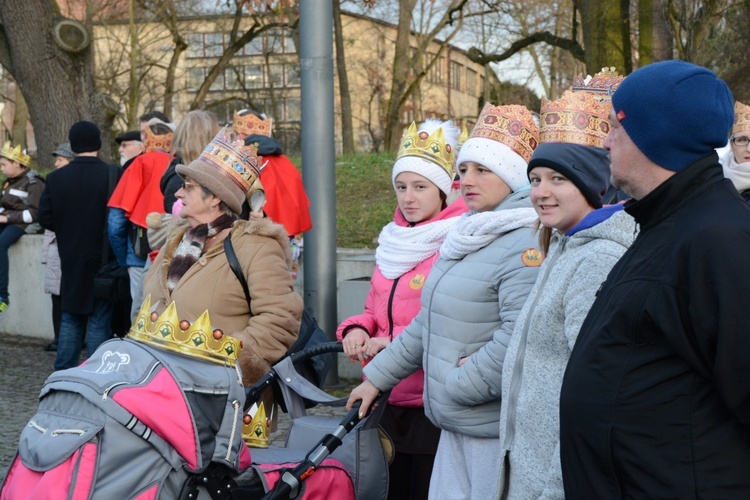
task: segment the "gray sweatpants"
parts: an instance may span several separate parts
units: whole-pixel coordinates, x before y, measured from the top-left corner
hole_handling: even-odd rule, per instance
[[[486,499],[495,497],[497,487],[501,449],[498,438],[480,438],[472,437],[450,431],[442,430],[432,473],[429,492],[429,500],[437,500]]]

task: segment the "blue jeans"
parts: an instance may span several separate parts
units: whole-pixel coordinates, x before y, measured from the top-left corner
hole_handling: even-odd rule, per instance
[[[11,246],[15,243],[25,234],[25,230],[19,226],[0,224],[0,297],[8,300],[9,264],[8,251]]]
[[[105,301],[94,300],[94,312],[89,315],[85,314],[76,314],[63,311],[58,344],[57,356],[54,365],[55,370],[71,368],[79,365],[83,339],[85,332],[87,352],[89,356],[104,342],[113,337],[111,322],[113,307],[113,303]]]

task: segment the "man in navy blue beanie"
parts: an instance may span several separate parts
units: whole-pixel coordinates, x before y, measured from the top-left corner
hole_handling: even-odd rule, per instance
[[[611,154],[612,182],[634,198],[624,206],[640,225],[640,234],[603,283],[577,338],[563,381],[560,406],[561,458],[566,498],[750,498],[750,379],[750,340],[745,309],[750,302],[750,258],[750,211],[729,180],[724,179],[714,148],[725,145],[733,122],[733,100],[727,85],[709,70],[681,61],[667,61],[646,66],[626,77],[613,96],[612,129],[604,144]]]

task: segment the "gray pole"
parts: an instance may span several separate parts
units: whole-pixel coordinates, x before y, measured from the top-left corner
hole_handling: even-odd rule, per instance
[[[331,0],[303,0],[299,2],[301,90],[301,132],[303,175],[304,186],[309,198],[313,227],[304,237],[304,304],[311,308],[321,327],[331,338],[335,338],[337,323],[336,232],[335,166],[334,145],[333,50],[333,12]],[[328,383],[338,383],[338,378],[336,363],[328,378]]]

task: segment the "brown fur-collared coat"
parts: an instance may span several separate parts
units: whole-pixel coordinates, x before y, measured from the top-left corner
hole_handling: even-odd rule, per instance
[[[175,301],[179,318],[194,322],[205,310],[209,311],[212,326],[243,341],[244,345],[240,355],[240,364],[245,385],[250,385],[263,376],[285,353],[297,338],[303,306],[302,298],[294,291],[290,271],[291,257],[287,235],[283,227],[266,219],[258,221],[236,221],[231,233],[231,242],[247,280],[251,298],[250,312],[241,284],[230,268],[223,245],[219,243],[210,248],[182,277],[170,295],[167,286],[167,273],[175,251],[187,229],[183,227],[176,230],[170,235],[144,280],[143,296],[151,295],[151,303],[160,314],[170,302]]]

